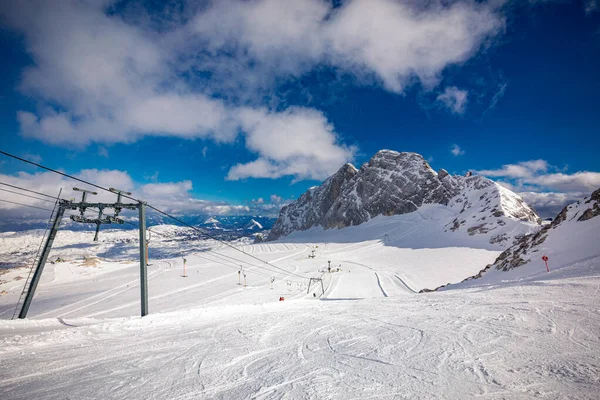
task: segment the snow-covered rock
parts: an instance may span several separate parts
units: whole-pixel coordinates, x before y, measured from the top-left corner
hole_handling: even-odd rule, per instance
[[[250,219],[252,220],[244,227],[244,229],[252,231],[257,229],[262,230],[264,226],[254,219]]]
[[[211,224],[218,225],[219,223],[219,221],[214,217],[210,217],[204,221],[204,224],[207,225]]]
[[[539,226],[540,220],[536,213],[519,196],[488,179],[480,176],[452,176],[442,169],[437,174],[422,156],[415,153],[381,150],[358,170],[352,164],[346,164],[320,186],[309,189],[297,201],[286,206],[281,211],[279,217],[269,235],[268,240],[275,240],[296,231],[306,230],[318,226],[328,229],[359,225],[379,215],[391,216],[419,211],[424,204],[439,204],[447,207],[452,217],[447,221],[439,221],[446,231],[466,231],[470,235],[484,234],[489,236],[492,243],[510,244],[514,238],[530,231],[532,225]]]
[[[516,273],[521,276],[525,276],[545,271],[545,266],[541,256],[546,255],[552,268],[559,268],[563,266],[594,258],[600,257],[600,247],[597,240],[600,236],[600,211],[600,188],[589,196],[564,208],[550,224],[546,225],[536,233],[522,237],[517,243],[500,254],[496,261],[481,272],[480,276],[485,274],[487,279],[493,279],[493,275],[520,269]]]

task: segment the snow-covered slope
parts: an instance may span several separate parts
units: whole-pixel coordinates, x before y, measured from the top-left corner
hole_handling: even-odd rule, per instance
[[[1,269],[0,276],[0,389],[3,399],[80,399],[210,399],[493,398],[560,398],[595,399],[600,389],[600,339],[597,333],[600,329],[600,257],[557,269],[526,282],[416,294],[420,289],[462,280],[497,258],[501,244],[488,241],[503,225],[490,232],[470,235],[468,220],[455,231],[443,229],[442,221],[481,213],[474,200],[486,194],[495,202],[493,186],[474,188],[462,202],[422,205],[417,212],[389,216],[379,215],[357,226],[335,229],[317,227],[295,232],[276,242],[207,249],[194,240],[185,240],[185,228],[161,226],[152,238],[150,248],[163,253],[185,250],[186,276],[180,256],[150,261],[148,281],[150,315],[140,319],[139,272],[136,231],[128,232],[130,242],[90,245],[92,232],[60,231],[57,240],[58,251],[99,252],[100,258],[75,259],[47,265],[26,320],[10,320],[29,270],[25,268]],[[570,207],[549,231],[545,244],[571,234],[584,248],[568,250],[593,253],[598,224],[598,192],[593,198]],[[119,260],[118,248],[133,250],[132,256]],[[27,236],[15,234],[8,246],[15,246]],[[243,264],[246,285],[240,285],[239,265]],[[561,254],[548,252],[551,262]],[[310,281],[314,277],[322,279],[322,286]],[[527,268],[529,263],[502,274]]]
[[[532,226],[539,226],[539,217],[520,197],[490,180],[480,176],[451,176],[443,169],[437,174],[420,155],[415,153],[401,153],[382,149],[358,170],[350,164],[346,164],[335,174],[318,187],[311,188],[295,202],[283,208],[267,239],[274,240],[293,232],[305,230],[318,226],[328,229],[359,225],[379,215],[389,216],[414,212],[426,212],[423,206],[429,204],[438,204],[446,207],[448,211],[447,217],[440,221],[440,229],[455,231],[466,231],[470,235],[488,234],[490,242],[510,245],[515,238],[531,231]]]
[[[517,281],[536,276],[548,274],[542,256],[547,255],[551,276],[559,275],[580,274],[574,270],[600,264],[600,188],[589,196],[564,208],[553,221],[537,232],[523,237],[515,244],[501,253],[494,263],[489,265],[476,276],[476,280],[469,279],[468,284],[481,285],[510,281]]]
[[[99,242],[93,242],[94,232],[88,231],[74,231],[62,229],[57,233],[50,256],[50,260],[60,258],[68,260],[78,258],[95,256],[117,260],[136,258],[139,253],[139,234],[137,229],[107,229],[100,231]],[[158,225],[151,227],[148,231],[150,258],[158,258],[173,257],[204,249],[219,248],[223,246],[216,241],[207,239],[203,234],[190,228],[172,225]],[[0,232],[0,266],[10,267],[30,264],[38,250],[45,231],[40,229],[18,232]],[[252,237],[242,237],[231,243],[250,243]]]
[[[56,263],[46,267],[27,320],[10,320],[24,280],[14,279],[27,273],[25,269],[11,269],[0,276],[0,398],[7,399],[336,399],[396,398],[493,399],[566,398],[597,399],[600,388],[600,328],[599,265],[585,276],[565,278],[558,276],[548,284],[538,281],[515,285],[415,294],[419,288],[452,279],[496,258],[499,252],[464,248],[402,248],[375,241],[358,241],[360,237],[388,234],[390,243],[409,246],[427,242],[429,220],[422,219],[418,213],[378,217],[358,226],[338,230],[317,228],[292,234],[287,238],[336,239],[327,243],[266,243],[239,248],[290,272],[275,270],[230,248],[187,255],[187,277],[182,277],[181,257],[150,262],[148,279],[150,316],[139,318],[139,267],[136,260]],[[307,294],[307,281],[301,277],[323,276],[326,293],[320,302]],[[248,286],[238,285],[238,263],[216,255],[239,258],[255,264],[246,268]],[[467,232],[443,232],[439,234],[485,241],[483,236],[469,237]],[[329,262],[342,265],[342,272],[319,273]],[[441,205],[430,205],[427,215],[447,213]],[[356,242],[342,243],[332,235],[352,236]],[[306,257],[315,249],[315,258]]]

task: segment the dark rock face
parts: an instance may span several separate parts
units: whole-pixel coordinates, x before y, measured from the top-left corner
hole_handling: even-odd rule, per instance
[[[451,176],[443,169],[436,173],[420,154],[406,152],[402,153],[382,149],[358,170],[350,164],[346,164],[319,187],[311,188],[296,201],[281,210],[279,218],[268,236],[267,240],[275,240],[296,231],[305,230],[317,226],[327,229],[359,225],[378,215],[389,216],[417,211],[423,204],[437,204],[457,206],[463,215],[477,211],[481,208],[483,212],[479,228],[470,232],[479,233],[486,233],[504,222],[497,218],[492,219],[490,213],[498,217],[507,215],[500,205],[502,196],[494,182],[480,176],[461,177]],[[536,221],[538,218],[534,211],[517,196],[511,193],[510,198],[511,203],[509,217],[526,221]],[[455,230],[465,226],[465,221],[456,220],[454,226],[446,228]],[[481,198],[477,200],[470,199],[469,194],[474,191],[482,191]]]
[[[586,209],[583,213],[578,219],[578,221],[585,221],[600,215],[600,188],[590,195],[590,199],[585,202],[586,205],[591,203],[591,208]]]
[[[295,202],[283,208],[267,240],[273,240],[297,230],[305,230],[315,226],[321,226],[327,229],[358,225],[378,215],[391,215],[409,213],[417,210],[423,203],[435,203],[446,204],[456,193],[456,188],[438,177],[421,155],[414,153],[401,153],[382,149],[358,170],[348,163],[318,187],[310,189]]]
[[[332,204],[320,223],[325,229],[334,228],[340,228],[360,224],[377,215],[391,215],[408,213],[416,210],[425,203],[434,203],[447,204],[454,194],[452,188],[444,186],[422,156],[414,153],[400,153],[389,151],[380,151],[350,180],[341,189],[339,195]]]
[[[358,170],[352,165],[347,163],[320,186],[311,188],[306,192],[294,203],[284,206],[280,212],[279,218],[268,235],[267,240],[274,240],[282,236],[287,235],[297,229],[308,229],[319,224],[325,215],[339,196],[344,185],[348,182],[357,174]]]
[[[447,176],[449,176],[449,173],[444,169],[440,169],[438,172],[438,179],[440,179],[440,180],[446,177]]]

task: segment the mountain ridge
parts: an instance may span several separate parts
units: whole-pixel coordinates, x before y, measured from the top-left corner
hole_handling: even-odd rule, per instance
[[[418,211],[424,204],[442,204],[455,216],[444,225],[444,229],[452,231],[465,230],[469,235],[484,234],[494,231],[499,233],[490,237],[490,241],[507,242],[525,232],[511,232],[499,228],[517,222],[539,225],[541,221],[534,210],[513,192],[482,176],[452,176],[444,169],[435,172],[420,154],[409,152],[398,152],[388,149],[379,151],[359,169],[348,162],[319,186],[310,188],[294,202],[283,207],[278,218],[267,239],[272,242],[295,231],[304,230],[319,226],[328,229],[359,225],[378,215],[390,216]]]

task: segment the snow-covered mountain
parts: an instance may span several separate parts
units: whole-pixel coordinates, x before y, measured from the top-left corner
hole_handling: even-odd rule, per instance
[[[600,235],[600,205],[600,188],[589,196],[564,208],[551,223],[546,225],[536,233],[524,236],[519,241],[499,255],[493,264],[489,265],[476,276],[478,285],[528,277],[546,273],[546,268],[542,256],[547,256],[551,272],[562,269],[585,268],[600,259],[600,248],[598,239]]]
[[[261,230],[263,229],[263,225],[258,222],[254,219],[252,219],[244,228],[244,229],[249,230]]]
[[[352,164],[346,164],[320,186],[311,188],[296,201],[284,207],[267,240],[275,240],[290,233],[319,226],[325,229],[346,227],[359,225],[379,215],[389,216],[414,212],[428,212],[420,208],[427,204],[438,204],[446,207],[448,217],[440,221],[440,227],[446,231],[463,231],[471,235],[487,235],[491,243],[511,244],[514,239],[531,231],[532,225],[539,226],[540,219],[532,208],[513,192],[482,176],[452,176],[442,169],[436,173],[422,156],[415,153],[381,150],[358,170]]]
[[[204,221],[204,224],[207,225],[219,225],[219,221],[214,217],[210,217]]]

